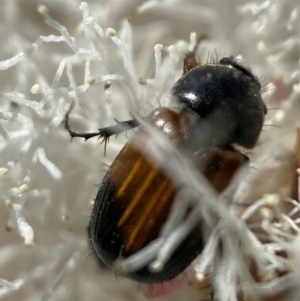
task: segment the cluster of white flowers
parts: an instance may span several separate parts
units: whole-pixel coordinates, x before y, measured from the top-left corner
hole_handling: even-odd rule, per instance
[[[144,299],[137,291],[138,284],[120,277],[117,281],[113,274],[98,267],[95,259],[90,258],[86,229],[97,188],[107,168],[127,140],[125,135],[110,139],[106,157],[100,141],[95,139],[85,143],[75,139],[70,144],[70,136],[64,128],[64,116],[73,100],[76,104],[70,118],[72,128],[89,132],[113,124],[113,119],[126,120],[132,115],[145,116],[153,106],[169,105],[171,85],[180,77],[183,54],[195,45],[198,35],[204,33],[212,37],[200,46],[199,53],[204,63],[209,53],[242,55],[257,75],[264,76],[265,90],[264,98],[269,109],[258,146],[249,155],[252,164],[246,176],[244,168],[218,198],[208,184],[173,147],[150,128],[149,133],[155,136],[157,144],[148,146],[152,156],[166,168],[171,168],[176,182],[187,184],[182,194],[195,206],[189,217],[174,232],[171,218],[165,228],[170,230],[161,250],[156,255],[151,268],[160,269],[176,247],[175,236],[183,239],[199,217],[215,225],[202,254],[193,264],[195,276],[193,288],[182,289],[177,295],[177,300],[207,298],[207,292],[197,290],[210,273],[213,262],[218,267],[217,276],[213,281],[219,298],[224,301],[237,300],[243,296],[255,301],[258,296],[265,300],[297,300],[300,275],[298,271],[300,266],[298,182],[295,169],[300,167],[300,146],[293,152],[300,111],[299,53],[299,5],[294,1],[258,1],[254,2],[231,0],[221,4],[206,1],[178,0],[148,1],[137,7],[139,1],[93,1],[79,4],[69,0],[64,3],[49,1],[49,7],[32,2],[4,0],[0,14],[2,45],[0,59],[0,300],[101,300]],[[216,252],[221,237],[223,242],[222,261],[216,263]]]

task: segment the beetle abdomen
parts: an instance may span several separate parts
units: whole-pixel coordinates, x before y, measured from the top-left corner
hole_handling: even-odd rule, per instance
[[[176,191],[171,179],[161,171],[159,165],[151,163],[133,143],[129,142],[124,147],[114,162],[106,175],[97,195],[89,229],[90,236],[94,250],[103,261],[110,266],[119,257],[127,257],[134,254],[158,237],[161,229],[167,219]],[[201,232],[195,230],[181,243],[164,268],[160,273],[151,273],[146,267],[126,276],[141,282],[160,282],[167,281],[177,276],[202,250],[203,244]],[[168,109],[163,108],[155,111],[149,117],[150,122],[163,132],[167,129],[166,136],[175,141],[181,134],[179,127],[178,114]],[[164,123],[159,122],[163,117]],[[143,131],[142,127],[139,131]]]
[[[129,141],[120,152],[107,173],[97,194],[89,228],[90,239],[94,250],[100,259],[110,266],[120,257],[126,258],[137,253],[160,236],[161,231],[168,218],[177,190],[172,181],[172,177],[164,172],[159,165],[148,157],[143,142],[145,138],[145,129],[141,126],[135,136],[137,142]],[[195,153],[187,152],[199,171],[203,173],[218,192],[224,190],[238,169],[248,158],[230,147],[219,148],[211,146],[205,146]],[[175,277],[189,265],[203,249],[203,239],[204,235],[200,219],[199,223],[179,245],[165,265],[162,271],[155,273],[149,271],[147,266],[133,272],[126,274],[126,276],[140,282],[150,283],[167,281]],[[150,123],[162,132],[175,144],[179,142],[185,150],[189,137],[183,134],[186,127],[183,121],[185,117],[166,108],[161,108],[153,112],[148,118]],[[182,202],[189,201],[182,198]]]

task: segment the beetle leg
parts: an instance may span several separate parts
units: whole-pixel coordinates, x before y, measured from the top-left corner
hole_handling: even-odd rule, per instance
[[[183,74],[187,73],[188,72],[192,69],[200,65],[201,63],[196,56],[196,53],[199,45],[203,40],[209,38],[205,35],[201,35],[198,39],[194,47],[193,51],[190,52],[190,51],[185,54],[183,69]]]
[[[185,55],[183,69],[183,74],[185,74],[191,70],[192,69],[196,67],[201,64],[197,60],[195,53],[191,52],[187,52]]]
[[[74,107],[74,102],[73,102],[65,116],[65,128],[69,133],[71,137],[72,138],[77,137],[81,137],[87,140],[93,137],[99,136],[98,139],[103,139],[105,149],[106,151],[106,146],[110,136],[115,135],[117,135],[125,131],[127,131],[139,126],[140,122],[136,119],[135,118],[130,120],[120,122],[116,119],[114,119],[117,124],[112,126],[101,128],[96,132],[87,133],[81,132],[76,132],[71,129],[69,125],[69,116],[71,112]]]

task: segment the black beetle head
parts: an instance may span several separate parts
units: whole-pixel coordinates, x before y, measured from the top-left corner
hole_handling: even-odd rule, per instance
[[[220,60],[219,64],[215,65],[204,65],[196,67],[185,74],[177,81],[172,89],[172,94],[179,103],[183,104],[194,112],[208,124],[210,139],[215,142],[213,144],[220,146],[233,143],[237,143],[248,148],[252,148],[256,143],[262,128],[266,107],[261,97],[260,91],[261,85],[258,79],[250,70],[236,62],[233,58],[225,57]]]

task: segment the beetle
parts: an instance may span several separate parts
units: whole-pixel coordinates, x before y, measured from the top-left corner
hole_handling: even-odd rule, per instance
[[[215,63],[200,64],[197,59],[195,50],[186,54],[183,63],[183,75],[174,85],[171,91],[173,101],[177,104],[176,108],[166,107],[156,108],[143,120],[158,131],[193,162],[194,166],[203,174],[219,193],[225,189],[236,172],[249,158],[235,149],[235,144],[248,148],[254,148],[261,131],[267,110],[261,96],[261,85],[257,77],[247,68],[239,63],[231,57],[225,57]],[[96,197],[88,229],[90,242],[93,250],[99,260],[112,267],[119,258],[128,258],[135,255],[158,238],[170,212],[171,207],[179,188],[174,184],[171,177],[158,163],[151,160],[143,149],[143,145],[138,145],[133,140],[145,139],[147,132],[144,125],[136,118],[120,122],[115,125],[103,128],[91,133],[81,133],[73,131],[69,125],[69,117],[73,104],[65,116],[65,127],[72,138],[81,137],[86,140],[96,136],[103,139],[106,145],[109,137],[131,129],[138,128],[133,137],[123,148],[110,167],[103,180]],[[131,271],[124,272],[124,276],[145,283],[155,283],[167,281],[174,278],[188,266],[202,251],[205,241],[203,237],[203,225],[200,219],[199,223],[179,245],[161,270],[154,272],[149,269],[147,264]]]

